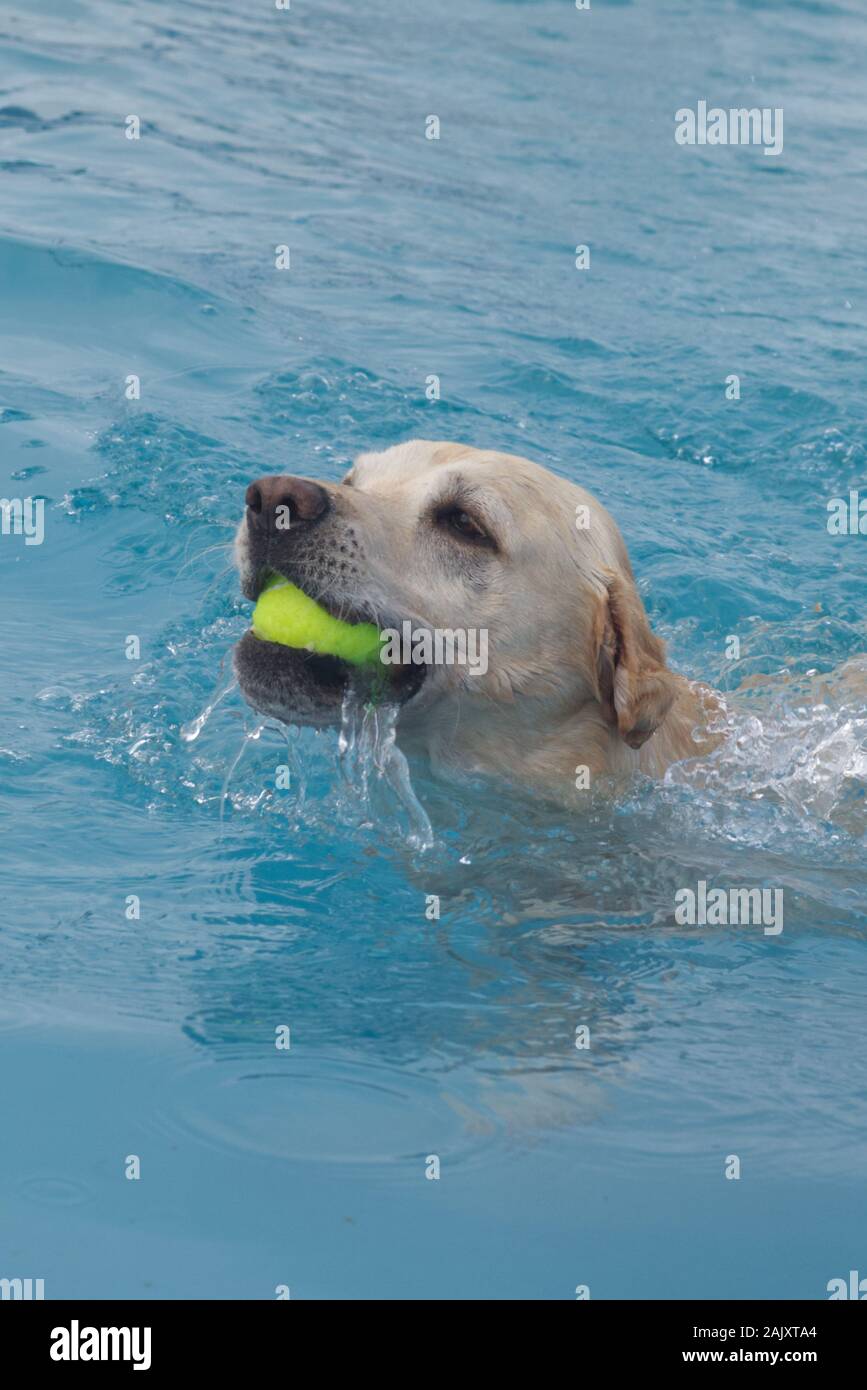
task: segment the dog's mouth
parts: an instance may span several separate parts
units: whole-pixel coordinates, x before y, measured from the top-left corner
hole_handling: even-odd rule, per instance
[[[385,626],[381,614],[377,615],[373,607],[364,601],[352,602],[343,599],[338,601],[327,592],[320,592],[317,587],[302,579],[296,573],[265,564],[245,579],[241,586],[244,597],[255,604],[266,587],[274,581],[287,581],[303,591],[331,616],[349,624],[368,623]]]
[[[428,673],[424,663],[393,664],[379,661],[361,668],[337,656],[327,655],[261,638],[251,628],[237,645],[233,659],[243,695],[254,708],[288,723],[321,724],[337,717],[348,692],[353,689],[365,702],[406,704],[418,694]],[[400,629],[400,618],[376,610],[362,599],[349,603],[311,590],[311,585],[299,583],[297,575],[284,574],[268,567],[249,577],[243,586],[244,595],[255,604],[264,588],[276,578],[285,578],[309,596],[332,617],[349,624],[372,623],[382,631],[386,628]]]

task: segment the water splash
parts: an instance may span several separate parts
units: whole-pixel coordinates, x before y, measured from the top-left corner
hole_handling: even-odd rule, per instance
[[[242,760],[245,753],[252,742],[258,741],[267,726],[265,722],[257,724],[252,730],[246,731],[236,754],[226,773],[221,790],[220,805],[220,825],[223,825],[225,806],[232,777]]]
[[[345,695],[341,711],[341,725],[338,737],[338,760],[344,787],[369,813],[380,816],[374,809],[372,799],[379,784],[385,783],[391,788],[409,819],[408,842],[413,849],[425,850],[434,847],[435,837],[430,820],[413,789],[407,760],[396,744],[399,705],[363,703],[355,690],[349,689]]]
[[[858,703],[794,703],[789,695],[754,709],[736,705],[727,710],[726,740],[709,759],[674,765],[665,778],[667,785],[686,784],[715,794],[723,804],[764,801],[789,812],[802,824],[804,816],[832,823],[856,838],[867,833],[867,713]]]
[[[223,681],[218,683],[209,701],[195,718],[182,725],[179,731],[181,739],[188,743],[192,743],[198,738],[213,712],[223,699],[237,687],[237,677],[232,673]]]

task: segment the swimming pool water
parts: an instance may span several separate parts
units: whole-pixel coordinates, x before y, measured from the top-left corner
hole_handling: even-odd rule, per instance
[[[512,788],[445,783],[413,764],[410,789],[377,776],[387,730],[340,757],[336,734],[261,729],[229,682],[229,651],[249,622],[228,555],[248,481],[270,471],[339,478],[355,453],[415,436],[455,438],[524,454],[592,489],[621,524],[650,614],[677,668],[730,690],[742,676],[829,669],[866,648],[867,538],[828,535],[826,502],[866,483],[863,71],[867,15],[856,1],[592,3],[434,0],[422,7],[329,0],[281,11],[223,0],[52,1],[30,9],[0,2],[0,431],[4,497],[45,497],[45,542],[0,537],[3,596],[2,779],[4,890],[0,930],[0,1276],[43,1277],[50,1297],[272,1298],[281,1284],[296,1298],[569,1298],[585,1283],[594,1297],[826,1297],[827,1280],[866,1265],[867,1054],[864,1049],[867,711],[812,707],[790,682],[773,710],[747,707],[720,758],[573,818]],[[785,108],[785,151],[677,146],[673,112],[697,102]],[[673,895],[700,880],[785,890],[785,931],[678,926]],[[743,644],[736,672],[724,652],[730,634]],[[575,270],[576,245],[591,247],[590,269]]]

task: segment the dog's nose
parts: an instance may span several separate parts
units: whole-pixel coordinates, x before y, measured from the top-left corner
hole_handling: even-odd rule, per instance
[[[326,490],[311,480],[291,476],[275,475],[261,478],[249,485],[245,496],[250,523],[270,531],[287,529],[298,522],[314,522],[320,519],[329,508],[329,497]]]

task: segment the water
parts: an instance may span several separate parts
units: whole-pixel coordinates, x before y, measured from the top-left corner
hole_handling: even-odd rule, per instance
[[[824,1297],[827,1280],[866,1265],[867,1066],[864,1041],[867,717],[857,701],[816,703],[810,677],[864,651],[867,539],[828,536],[825,504],[865,479],[863,85],[867,17],[858,3],[596,3],[587,15],[564,3],[296,4],[287,13],[220,0],[0,4],[1,404],[3,495],[46,497],[45,544],[3,536],[3,900],[0,1005],[0,1275],[44,1277],[47,1296],[270,1297],[281,1283],[296,1297],[571,1297],[581,1283],[596,1297]],[[271,470],[338,478],[355,453],[415,435],[455,438],[526,454],[592,488],[622,525],[651,615],[677,668],[731,691],[744,677],[789,673],[782,686],[741,699],[727,748],[708,764],[574,817],[482,782],[448,785],[401,761],[390,718],[347,709],[342,737],[261,726],[232,685],[229,652],[250,618],[228,563],[246,482]],[[672,113],[698,101],[785,108],[785,152],[677,147]],[[785,931],[678,926],[673,894],[699,881],[784,888]],[[591,245],[591,271],[572,268],[577,244]],[[428,114],[441,117],[440,142],[423,139]],[[729,373],[741,375],[741,400],[724,399]],[[741,636],[740,663],[725,659],[727,635]],[[741,1181],[724,1179],[727,1155],[741,1158]],[[286,244],[292,269],[276,271],[273,248]],[[442,400],[425,399],[428,375],[441,376]],[[123,1177],[130,1154],[141,1158],[141,1181]],[[129,114],[141,117],[141,140],[124,138]]]

